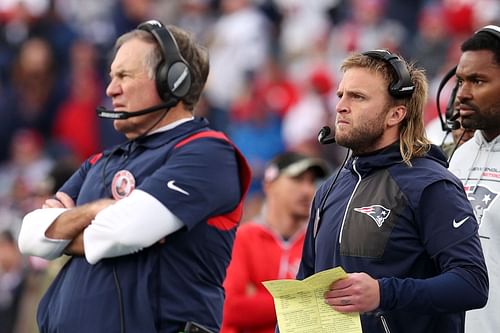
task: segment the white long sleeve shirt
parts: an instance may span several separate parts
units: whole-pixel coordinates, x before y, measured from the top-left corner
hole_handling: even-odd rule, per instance
[[[488,303],[484,308],[466,312],[466,333],[500,332],[500,317],[497,312],[500,307],[500,262],[499,258],[500,248],[500,135],[490,142],[486,141],[480,131],[476,131],[474,137],[459,147],[452,158],[449,168],[463,182],[465,190],[474,210],[479,226],[479,234],[488,270],[490,287]]]
[[[136,252],[157,242],[166,236],[182,228],[184,224],[167,208],[153,196],[141,190],[133,190],[129,196],[102,210],[84,231],[83,237],[85,257],[90,264],[94,264],[104,258],[120,256]],[[51,239],[46,237],[45,233],[52,223],[63,213],[68,209],[62,208],[47,208],[35,210],[24,217],[18,242],[22,254],[38,256],[49,260],[54,259],[62,255],[64,250],[72,240]],[[148,228],[144,227],[143,220],[148,220]]]

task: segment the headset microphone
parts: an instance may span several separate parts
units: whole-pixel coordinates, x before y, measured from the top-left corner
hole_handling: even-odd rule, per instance
[[[140,116],[146,114],[164,109],[168,109],[176,105],[179,100],[175,99],[168,102],[159,104],[151,107],[136,111],[131,112],[123,111],[118,111],[108,110],[101,106],[96,108],[96,113],[98,117],[106,119],[115,119],[113,120],[122,119],[127,119],[133,117]]]
[[[454,114],[446,121],[448,128],[450,128],[450,130],[456,130],[461,128],[461,124],[457,119],[459,118],[460,114],[461,113],[457,112]]]
[[[329,126],[325,126],[323,127],[322,127],[318,134],[318,142],[321,144],[328,144],[335,143],[335,137],[333,136],[329,136],[331,132],[331,130]]]

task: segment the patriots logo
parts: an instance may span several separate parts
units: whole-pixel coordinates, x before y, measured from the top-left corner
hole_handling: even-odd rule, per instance
[[[362,213],[367,215],[374,220],[379,228],[381,227],[385,220],[389,217],[391,210],[388,209],[380,205],[370,205],[372,206],[368,206],[359,208],[354,208],[354,211]]]
[[[475,215],[478,222],[480,224],[485,211],[488,210],[492,202],[494,201],[498,194],[492,191],[484,185],[477,186],[465,186],[464,188],[466,192],[468,198],[474,210]]]

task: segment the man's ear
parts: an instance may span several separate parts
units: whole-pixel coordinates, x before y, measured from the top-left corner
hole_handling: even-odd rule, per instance
[[[402,105],[398,105],[390,108],[388,114],[387,112],[386,120],[387,126],[390,127],[396,126],[400,124],[404,119],[407,113],[406,106]]]

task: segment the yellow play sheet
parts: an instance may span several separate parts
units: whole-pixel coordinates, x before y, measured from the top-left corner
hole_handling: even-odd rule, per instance
[[[317,273],[303,280],[291,280],[291,279],[267,281],[263,282],[264,285],[272,295],[274,300],[280,333],[308,333],[312,332],[327,333],[362,333],[359,313],[350,313],[346,314],[335,311],[328,305],[324,301],[323,294],[328,290],[331,283],[348,275],[341,267],[337,267]]]

